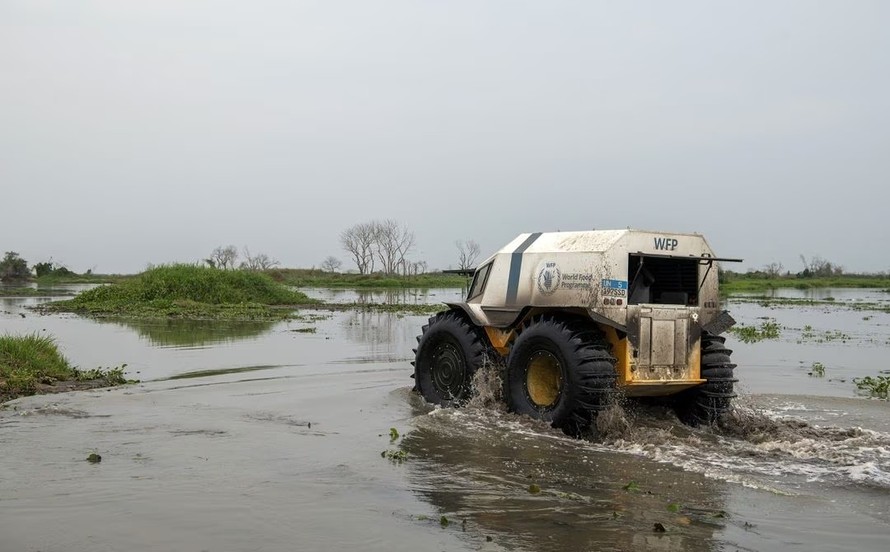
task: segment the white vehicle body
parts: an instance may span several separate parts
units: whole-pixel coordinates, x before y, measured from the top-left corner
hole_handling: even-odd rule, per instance
[[[733,323],[722,318],[718,290],[718,273],[715,261],[736,259],[718,259],[703,236],[698,234],[670,233],[626,229],[616,230],[521,234],[477,267],[466,301],[451,307],[463,309],[475,325],[484,328],[493,347],[506,356],[509,344],[523,321],[536,314],[555,312],[588,315],[603,331],[611,343],[617,360],[618,384],[630,395],[661,395],[672,394],[705,382],[700,376],[700,338],[703,332],[720,333]]]

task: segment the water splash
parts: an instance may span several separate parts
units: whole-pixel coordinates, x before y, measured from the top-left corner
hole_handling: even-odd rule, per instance
[[[485,356],[481,367],[475,371],[472,382],[473,395],[466,407],[474,409],[486,409],[506,412],[506,405],[504,401],[504,384],[502,376],[505,372],[504,360],[497,357],[493,359],[489,356]]]

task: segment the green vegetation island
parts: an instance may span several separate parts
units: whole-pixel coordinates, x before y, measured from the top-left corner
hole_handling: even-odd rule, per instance
[[[276,282],[268,274],[245,270],[225,270],[193,265],[169,265],[152,268],[134,277],[90,289],[71,299],[53,302],[40,306],[43,311],[69,312],[95,316],[111,316],[141,318],[172,318],[244,320],[286,319],[291,311],[279,307],[312,306],[320,302]]]

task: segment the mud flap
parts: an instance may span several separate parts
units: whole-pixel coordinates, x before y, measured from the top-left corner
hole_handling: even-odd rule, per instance
[[[719,335],[725,332],[737,323],[735,320],[727,311],[722,311],[722,312],[706,324],[702,326],[702,331],[709,333],[712,335]]]

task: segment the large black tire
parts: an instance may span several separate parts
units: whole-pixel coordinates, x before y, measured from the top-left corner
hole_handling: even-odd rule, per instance
[[[505,392],[509,409],[514,412],[549,422],[569,435],[578,435],[590,426],[597,412],[607,407],[612,402],[617,378],[616,359],[611,353],[611,347],[602,334],[591,322],[580,319],[565,320],[549,316],[542,316],[531,320],[520,332],[513,345],[508,359]]]
[[[477,369],[482,366],[486,355],[485,336],[479,328],[470,322],[465,314],[459,311],[452,310],[439,313],[429,319],[429,323],[423,327],[422,333],[418,338],[415,361],[415,387],[428,402],[444,406],[458,406],[466,402],[472,395],[472,380]]]
[[[701,338],[701,376],[706,382],[681,394],[677,400],[677,410],[681,420],[690,425],[713,424],[719,421],[731,408],[732,399],[736,397],[733,386],[738,380],[733,377],[735,365],[730,361],[731,351],[725,347],[725,337],[704,333]]]

